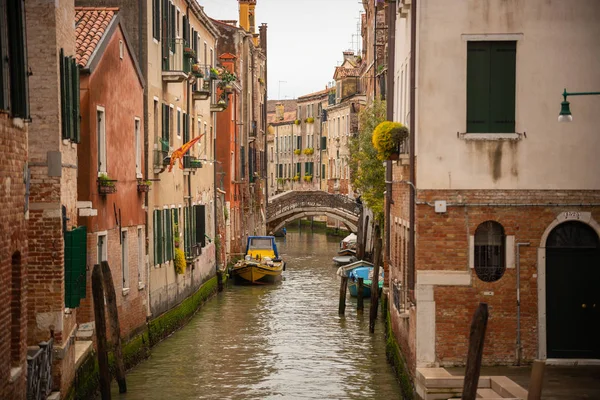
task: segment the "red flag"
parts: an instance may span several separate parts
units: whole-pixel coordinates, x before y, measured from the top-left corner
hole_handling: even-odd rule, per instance
[[[171,156],[168,172],[171,172],[176,159],[178,161],[180,170],[184,168],[182,161],[183,157],[189,150],[204,134],[199,136],[186,143],[181,147],[173,152]]]

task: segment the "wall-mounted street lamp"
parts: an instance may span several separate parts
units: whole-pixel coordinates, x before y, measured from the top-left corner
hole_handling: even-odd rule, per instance
[[[570,109],[570,103],[571,102],[567,101],[567,96],[595,95],[600,95],[600,92],[576,92],[568,93],[565,87],[563,94],[563,100],[561,103],[561,110],[558,118],[558,122],[571,122],[573,119]]]

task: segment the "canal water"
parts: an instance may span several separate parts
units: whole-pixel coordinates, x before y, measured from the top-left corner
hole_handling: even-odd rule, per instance
[[[368,333],[368,300],[363,315],[357,315],[355,300],[348,300],[345,318],[338,317],[339,280],[332,262],[340,239],[328,237],[319,233],[288,231],[287,238],[278,239],[278,249],[287,263],[283,281],[277,284],[262,286],[237,286],[230,284],[224,291],[204,305],[188,325],[152,349],[151,357],[133,369],[127,376],[128,394],[119,396],[116,384],[112,386],[113,399],[276,399],[401,399],[400,390],[391,367],[386,361],[383,323],[377,323],[374,336]]]

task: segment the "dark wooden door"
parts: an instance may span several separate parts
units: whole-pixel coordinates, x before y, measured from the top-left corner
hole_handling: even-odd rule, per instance
[[[550,234],[547,242],[546,265],[546,298],[547,346],[548,358],[600,358],[600,248],[598,236],[592,228],[580,222],[566,222],[556,227]]]

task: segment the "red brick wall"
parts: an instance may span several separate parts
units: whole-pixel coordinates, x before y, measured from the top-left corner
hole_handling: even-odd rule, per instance
[[[24,205],[25,188],[24,179],[24,168],[27,158],[27,127],[14,127],[12,119],[5,114],[0,114],[0,180],[0,253],[0,332],[0,399],[24,399],[26,391],[26,332],[27,310],[26,298],[28,253],[27,248],[27,230]],[[15,382],[9,382],[11,368],[21,367],[21,374]]]
[[[537,321],[537,250],[544,232],[560,213],[567,211],[589,211],[597,222],[600,218],[600,206],[579,206],[578,204],[600,204],[600,191],[528,191],[474,190],[468,191],[446,190],[419,190],[418,202],[432,204],[436,200],[445,200],[450,204],[464,204],[455,206],[450,205],[445,214],[437,214],[431,205],[421,204],[417,205],[416,250],[416,271],[436,270],[471,271],[473,283],[469,286],[434,286],[434,297],[436,308],[436,361],[444,365],[464,364],[467,351],[469,326],[474,311],[479,302],[488,302],[490,315],[484,352],[484,364],[513,364],[516,359],[516,269],[508,268],[500,280],[490,283],[481,281],[469,266],[469,236],[474,234],[478,225],[489,220],[498,221],[504,228],[505,234],[515,236],[515,243],[529,242],[530,246],[520,248],[521,274],[521,333],[524,361],[536,358],[538,342]],[[407,185],[395,184],[392,222],[396,216],[408,220]],[[392,237],[392,278],[401,272],[400,249],[396,248]],[[402,328],[402,322],[396,322],[394,328],[400,343],[410,342],[410,331]],[[409,344],[409,353],[416,351]],[[524,206],[509,206],[517,203]]]

